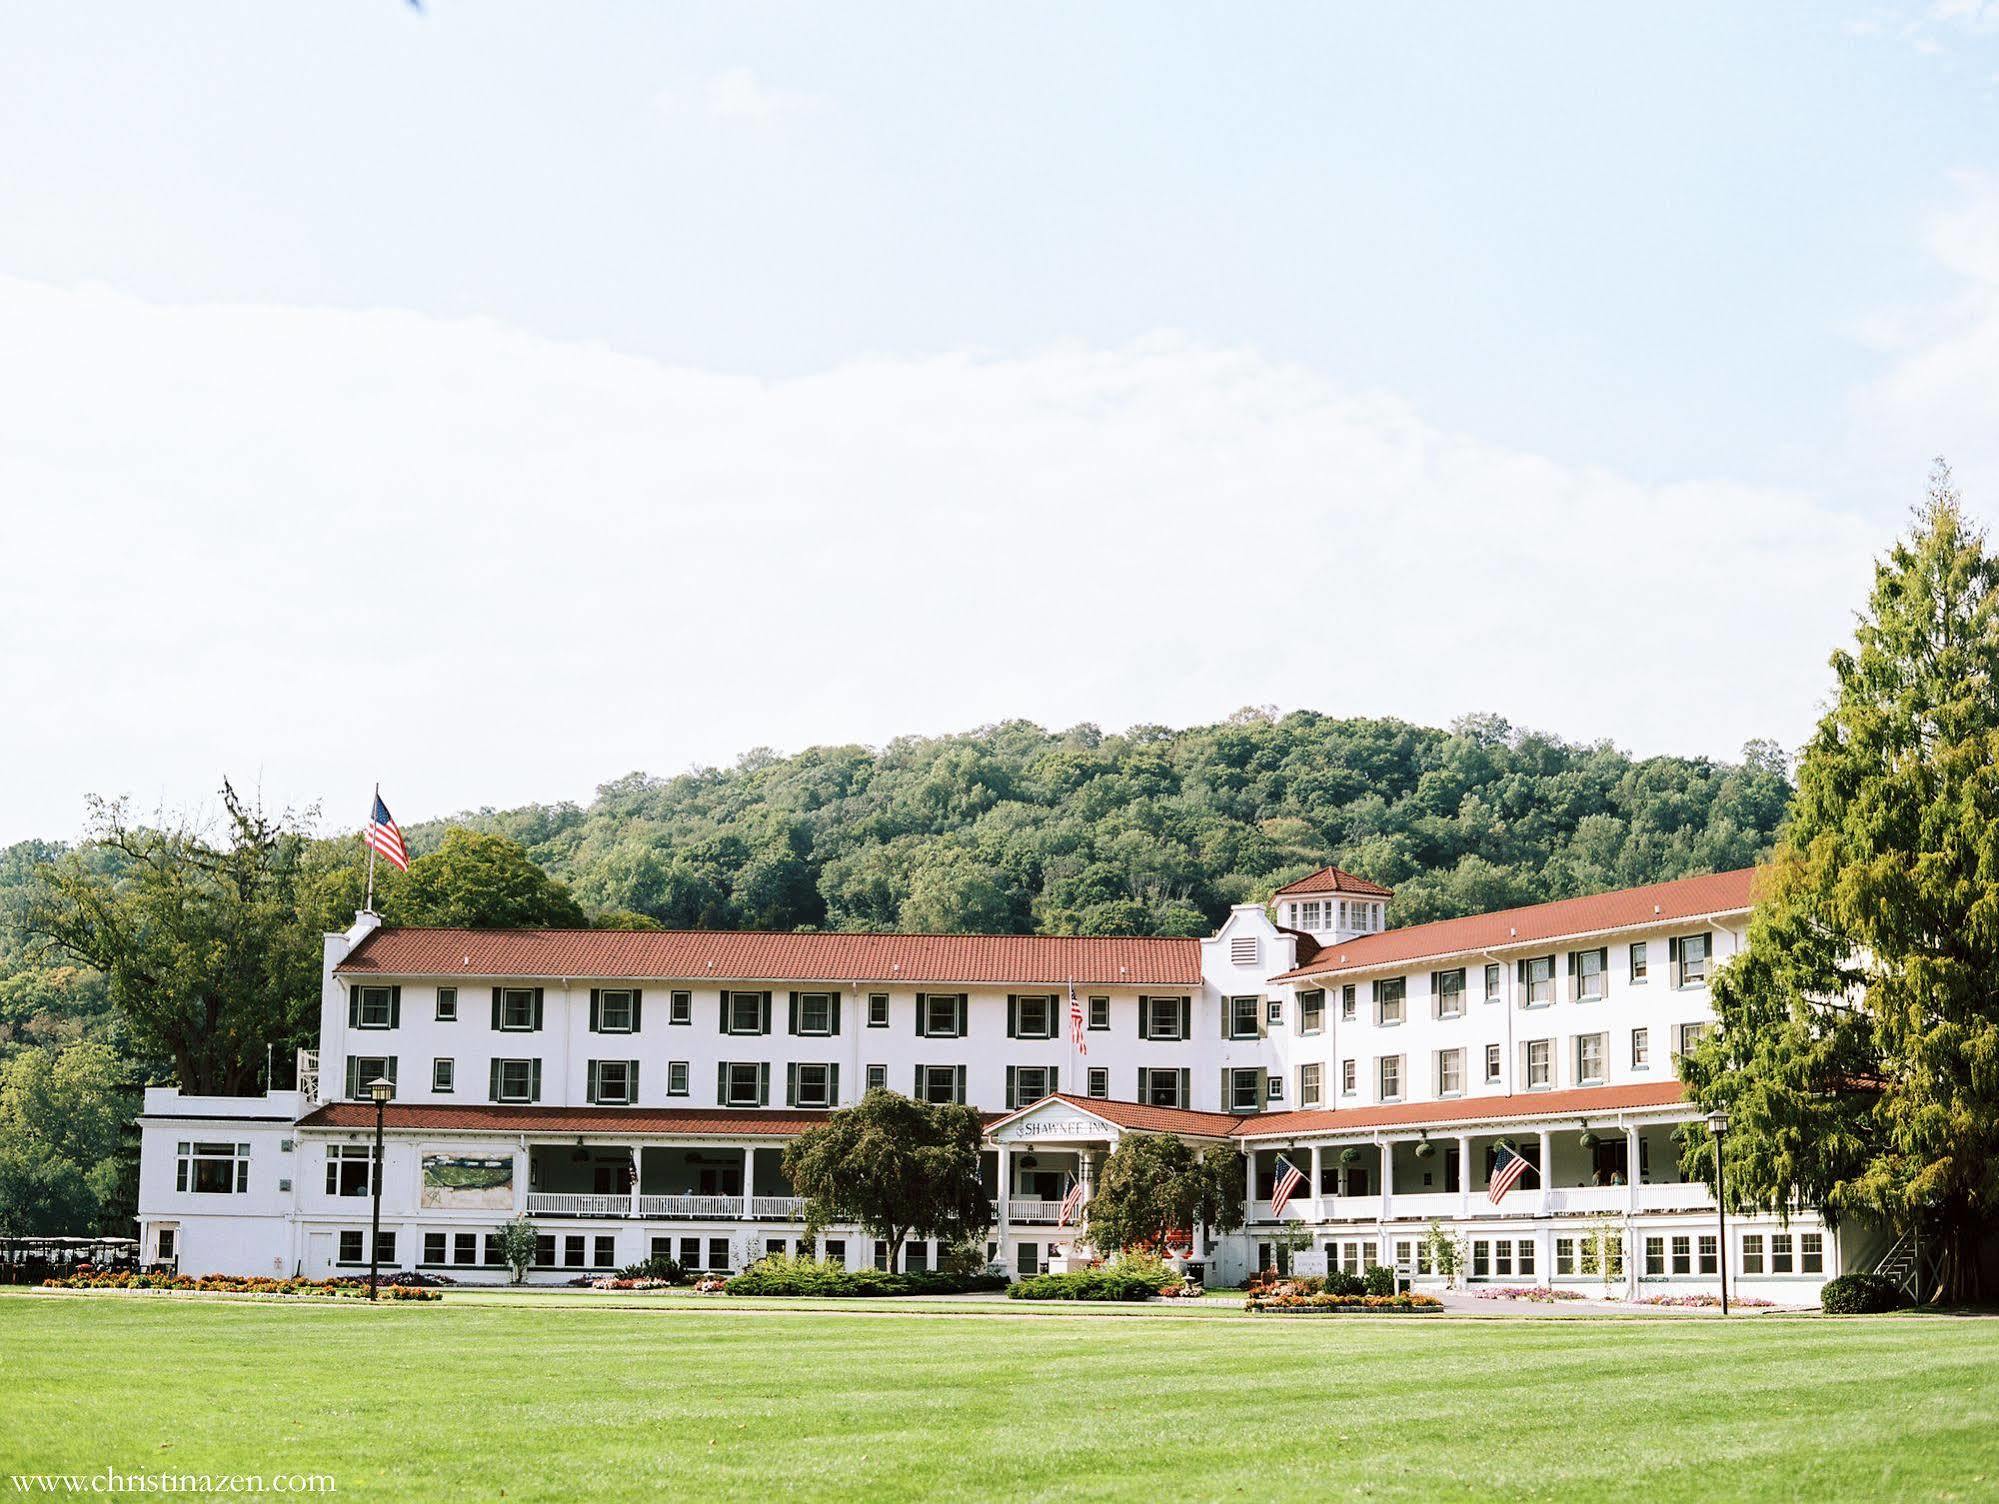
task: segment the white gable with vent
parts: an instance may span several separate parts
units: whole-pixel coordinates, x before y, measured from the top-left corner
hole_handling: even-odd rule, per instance
[[[1295,966],[1296,938],[1276,927],[1263,905],[1236,905],[1215,935],[1201,942],[1204,981],[1224,997],[1254,993],[1265,996],[1277,995],[1267,986],[1267,979]]]

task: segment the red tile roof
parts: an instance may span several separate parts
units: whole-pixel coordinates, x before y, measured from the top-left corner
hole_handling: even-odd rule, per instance
[[[1547,941],[1748,910],[1756,868],[1749,868],[1395,929],[1327,946],[1313,960],[1275,979],[1286,980],[1491,950],[1512,949]]]
[[[474,930],[387,928],[371,933],[335,970],[343,974],[387,976],[604,979],[617,980],[1011,984],[1057,988],[1067,983],[1192,988],[1201,985],[1200,941],[1190,938],[578,930]]]
[[[1371,897],[1390,898],[1393,890],[1335,867],[1328,866],[1275,890],[1273,897],[1332,892],[1354,894]]]
[[[393,1104],[385,1108],[385,1128],[401,1131],[496,1132],[519,1134],[612,1134],[762,1136],[788,1137],[824,1123],[829,1115],[826,1111],[701,1108],[662,1108]],[[373,1129],[374,1107],[360,1102],[323,1105],[299,1121],[300,1128]]]
[[[1234,1131],[1240,1119],[1230,1114],[1161,1107],[1136,1102],[1087,1097],[1069,1093],[1054,1093],[995,1120],[989,1127],[994,1127],[1026,1114],[1045,1101],[1058,1100],[1121,1127],[1139,1131],[1182,1133],[1195,1136],[1224,1137]]]
[[[1683,1087],[1676,1079],[1624,1085],[1332,1110],[1267,1113],[1242,1119],[1234,1134],[1240,1138],[1250,1137],[1312,1135],[1420,1125],[1447,1128],[1457,1124],[1576,1115],[1595,1115],[1623,1110],[1674,1105],[1685,1100]]]

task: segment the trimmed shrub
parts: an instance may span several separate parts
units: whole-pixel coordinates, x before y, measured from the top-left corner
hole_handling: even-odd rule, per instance
[[[1067,1273],[1032,1276],[1013,1283],[1007,1290],[1008,1298],[1026,1300],[1113,1301],[1140,1301],[1153,1298],[1163,1280],[1143,1270],[1126,1265],[1111,1265]]]
[[[1821,1307],[1825,1314],[1876,1314],[1900,1309],[1908,1303],[1905,1292],[1891,1280],[1872,1273],[1851,1273],[1837,1276],[1826,1282],[1821,1291]]]
[[[1005,1283],[1001,1276],[927,1271],[896,1273],[869,1268],[850,1270],[842,1265],[808,1258],[774,1253],[727,1280],[724,1288],[729,1295],[852,1297],[966,1293],[1001,1289]]]
[[[642,1261],[624,1267],[617,1271],[616,1278],[622,1281],[657,1281],[670,1286],[686,1283],[686,1272],[680,1264],[672,1258],[655,1254]]]
[[[1375,1297],[1392,1296],[1396,1294],[1396,1277],[1395,1270],[1389,1266],[1377,1264],[1368,1268],[1363,1279],[1364,1294]]]

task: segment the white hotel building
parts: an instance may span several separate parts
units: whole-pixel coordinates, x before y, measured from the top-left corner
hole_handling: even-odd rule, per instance
[[[803,1247],[802,1205],[781,1172],[785,1143],[873,1085],[976,1106],[988,1116],[985,1175],[998,1215],[987,1253],[1015,1274],[1041,1269],[1076,1237],[1056,1217],[1071,1176],[1087,1182],[1124,1132],[1163,1131],[1250,1159],[1247,1226],[1230,1235],[1194,1230],[1210,1279],[1231,1284],[1270,1259],[1281,1231],[1342,1267],[1395,1263],[1420,1286],[1436,1280],[1428,1240],[1433,1224],[1460,1239],[1470,1284],[1563,1286],[1623,1298],[1713,1291],[1723,1264],[1716,1209],[1704,1185],[1681,1177],[1676,1130],[1707,1133],[1676,1080],[1675,1057],[1711,1021],[1708,976],[1743,944],[1753,873],[1744,870],[1402,929],[1386,929],[1389,891],[1330,867],[1232,914],[1212,939],[392,929],[368,915],[326,940],[319,1050],[301,1054],[300,1090],[244,1099],[146,1092],[140,1202],[143,1259],[194,1272],[330,1275],[366,1271],[373,1120],[366,1082],[391,1079],[382,1178],[382,1265],[498,1282],[497,1227],[524,1212],[541,1232],[535,1280],[561,1282],[665,1253],[696,1270],[738,1269],[769,1250]],[[1875,1265],[1886,1251],[1872,1233],[1804,1211],[1727,1220],[1730,1290],[1784,1303],[1810,1302],[1830,1275]],[[1504,1140],[1535,1166],[1497,1205],[1486,1193],[1492,1152]],[[883,1255],[857,1228],[825,1228],[817,1252],[857,1267]],[[1310,1176],[1279,1224],[1268,1209],[1280,1153]],[[1086,1012],[1083,1050],[1072,1045],[1065,1015],[1072,985]],[[911,1243],[909,1267],[932,1266],[941,1250]],[[1607,1275],[1595,1249],[1622,1251]]]

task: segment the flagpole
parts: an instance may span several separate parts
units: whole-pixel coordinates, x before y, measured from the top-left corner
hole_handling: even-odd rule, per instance
[[[364,904],[364,912],[372,914],[372,899],[375,870],[376,852],[374,844],[371,840],[368,844],[368,868],[366,898]],[[374,788],[374,801],[379,804],[379,781]],[[370,822],[374,819],[373,811],[375,806],[371,805]]]

